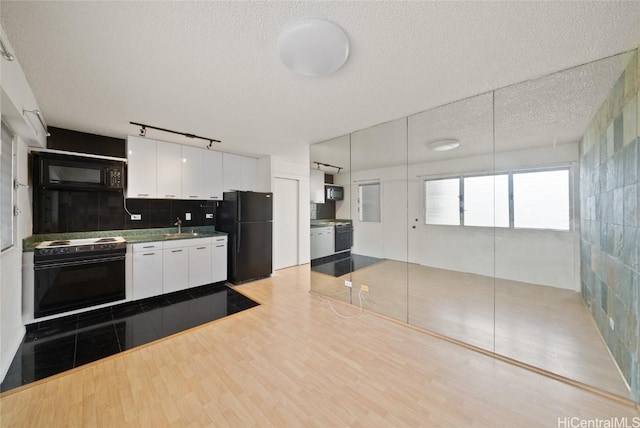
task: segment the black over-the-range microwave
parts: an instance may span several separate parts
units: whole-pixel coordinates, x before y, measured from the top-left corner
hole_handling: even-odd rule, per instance
[[[125,162],[116,160],[98,158],[46,152],[36,152],[33,156],[33,174],[34,182],[42,189],[96,190],[111,191],[120,191],[124,189],[125,183]]]
[[[328,200],[343,200],[344,197],[343,192],[344,192],[343,187],[339,186],[325,185],[325,194],[326,192],[325,199]]]

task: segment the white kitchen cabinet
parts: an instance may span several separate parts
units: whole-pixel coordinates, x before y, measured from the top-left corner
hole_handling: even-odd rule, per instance
[[[190,287],[195,287],[211,283],[212,279],[211,259],[212,255],[212,247],[211,243],[201,245],[193,246],[188,247],[189,262],[188,283]]]
[[[170,293],[176,291],[185,289],[189,287],[189,247],[178,247],[168,248],[164,247],[163,252],[162,261],[163,289],[163,293]]]
[[[335,243],[334,226],[326,227],[317,227],[311,228],[310,237],[310,241],[311,259],[316,259],[334,254],[335,250]]]
[[[310,169],[310,198],[312,203],[325,203],[324,172],[320,170],[316,169]]]
[[[129,136],[127,140],[127,157],[128,161],[127,170],[127,198],[157,198],[157,189],[156,185],[157,177],[157,156],[156,141],[142,137]]]
[[[223,196],[223,154],[220,152],[209,150],[203,150],[203,193],[204,199],[213,200],[222,200]]]
[[[181,171],[182,199],[204,199],[203,192],[203,149],[189,146],[182,146],[182,166]]]
[[[226,281],[227,277],[227,237],[213,237],[212,250],[211,267],[212,273],[212,282]]]
[[[162,242],[158,243],[144,243],[132,245],[133,253],[132,292],[133,300],[142,299],[158,295],[163,294],[163,265]]]
[[[224,191],[242,190],[245,191],[254,191],[256,187],[257,173],[257,159],[233,154],[223,153],[223,179]]]
[[[156,149],[157,163],[157,170],[156,174],[157,184],[157,194],[158,198],[175,199],[181,198],[182,153],[182,149],[180,145],[161,141],[157,141]]]

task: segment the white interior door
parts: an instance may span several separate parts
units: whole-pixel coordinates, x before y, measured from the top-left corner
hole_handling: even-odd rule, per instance
[[[297,265],[298,263],[298,246],[299,238],[298,234],[299,202],[298,194],[299,190],[299,181],[294,179],[275,178],[274,197],[274,268],[275,270]]]

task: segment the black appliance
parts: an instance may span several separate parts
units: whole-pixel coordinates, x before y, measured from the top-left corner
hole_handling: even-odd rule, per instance
[[[228,233],[228,280],[235,284],[238,284],[270,276],[272,271],[272,240],[273,194],[247,191],[224,192],[223,200],[218,206],[216,214],[216,230]]]
[[[106,191],[123,191],[125,183],[125,162],[121,161],[92,157],[88,157],[65,154],[45,152],[40,152],[34,155],[33,170],[34,184],[43,189],[95,190]]]
[[[325,199],[328,200],[343,200],[344,196],[344,191],[343,187],[339,186],[331,186],[325,185]]]
[[[351,222],[337,222],[334,226],[334,232],[335,245],[334,249],[335,253],[342,252],[342,251],[351,250],[352,244],[352,232],[353,230]]]
[[[122,237],[106,238],[67,240],[43,242],[34,249],[34,318],[39,318],[105,303],[125,299],[125,265],[126,243]]]

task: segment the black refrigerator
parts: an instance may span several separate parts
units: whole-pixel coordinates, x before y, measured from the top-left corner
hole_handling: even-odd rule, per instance
[[[216,230],[228,233],[228,280],[234,284],[238,284],[270,276],[272,271],[272,238],[273,198],[272,193],[265,193],[246,191],[224,192],[224,199],[218,206],[216,213]]]

